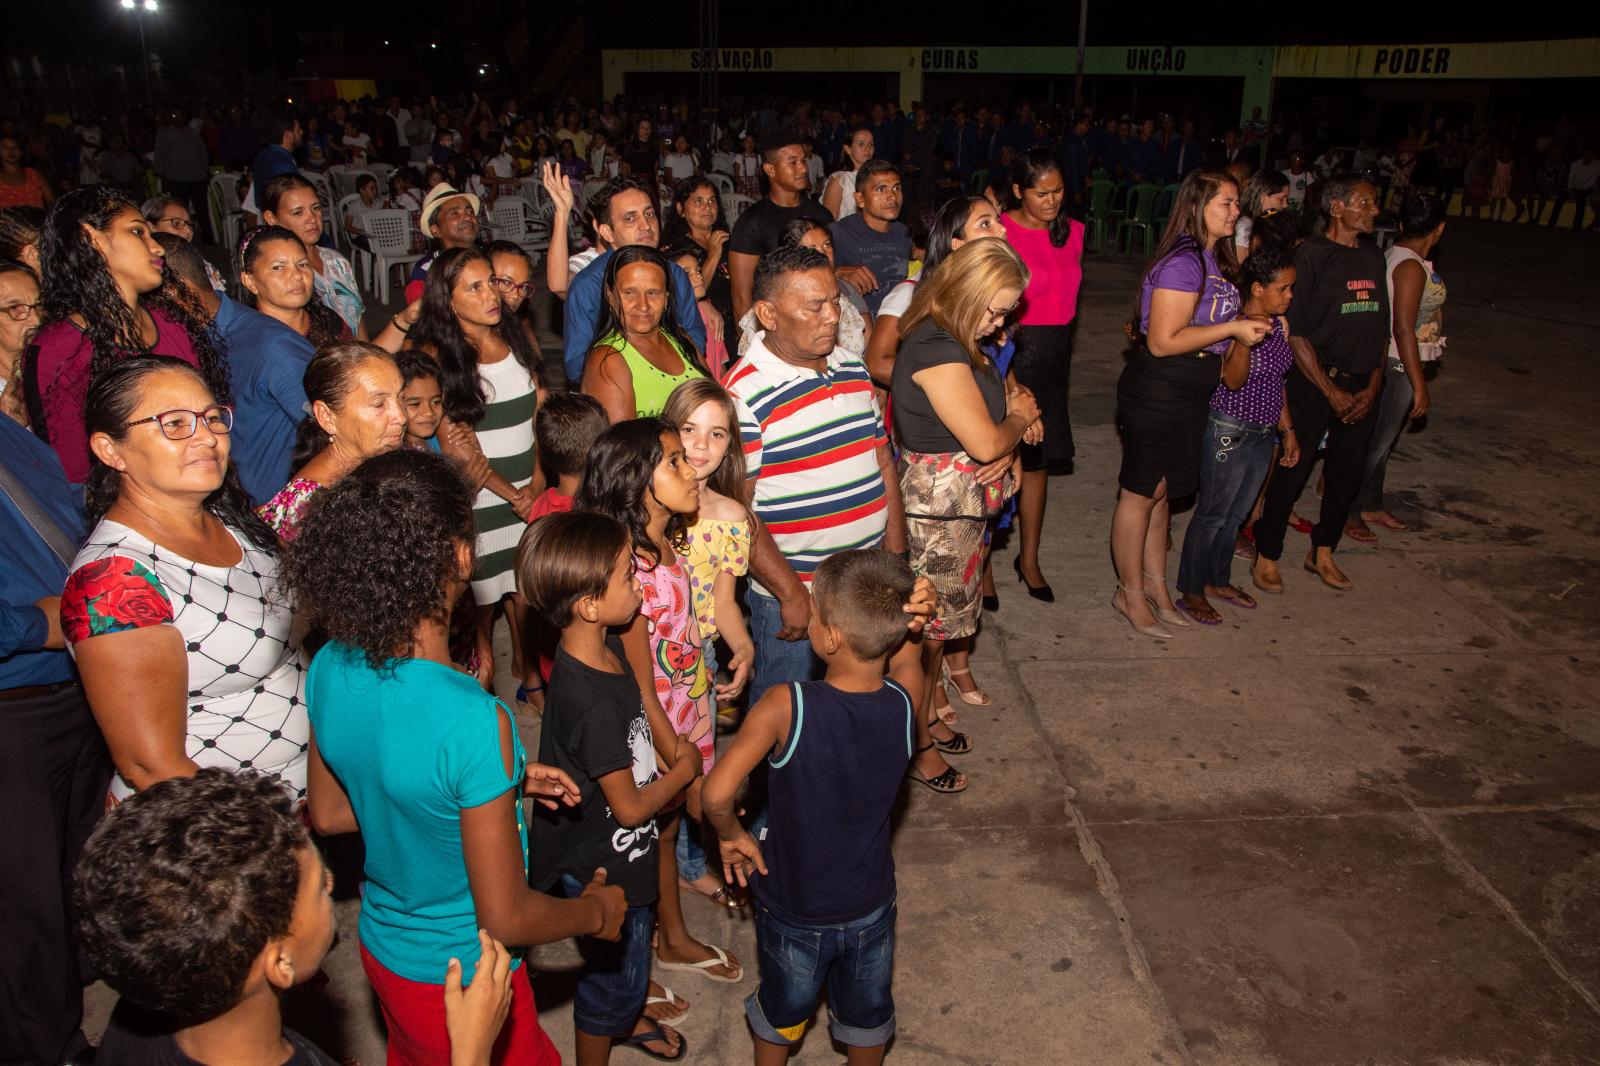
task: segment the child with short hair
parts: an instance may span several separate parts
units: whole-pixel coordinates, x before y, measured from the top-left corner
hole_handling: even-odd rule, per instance
[[[892,982],[896,887],[890,841],[890,815],[913,753],[914,714],[924,682],[918,647],[905,638],[937,600],[929,579],[914,578],[906,562],[883,550],[849,550],[828,557],[815,572],[811,591],[815,607],[807,634],[826,667],[825,679],[770,688],[748,713],[736,737],[706,779],[702,794],[705,817],[718,833],[726,877],[754,889],[760,974],[758,988],[745,1000],[746,1016],[756,1038],[756,1066],[780,1066],[801,1037],[826,985],[832,1037],[847,1046],[850,1066],[881,1062],[895,1027]],[[769,807],[764,843],[757,843],[734,815],[735,792],[764,756],[769,764]]]
[[[536,498],[529,519],[530,523],[544,515],[571,510],[590,453],[596,440],[610,426],[603,407],[594,397],[575,392],[552,392],[540,405],[535,420],[535,438],[538,457],[544,471],[548,487]]]
[[[611,630],[630,624],[642,601],[629,534],[619,522],[592,510],[550,514],[528,527],[515,559],[518,586],[535,614],[561,636],[544,706],[538,759],[567,773],[579,792],[576,806],[543,813],[533,823],[531,884],[568,897],[582,893],[584,876],[598,867],[606,871],[608,884],[622,887],[628,905],[619,942],[580,939],[584,963],[573,1004],[577,1056],[580,1066],[608,1063],[614,1042],[638,1047],[657,1057],[680,1059],[685,1051],[683,1036],[643,1015],[648,993],[653,907],[658,895],[657,813],[700,775],[700,754],[686,737],[673,736],[671,769],[658,776],[652,730],[636,678],[629,668],[621,641]]]
[[[332,878],[286,790],[264,775],[205,767],[192,777],[164,780],[135,794],[107,814],[88,843],[73,880],[79,944],[100,975],[123,998],[95,1059],[104,1066],[168,1066],[268,1061],[290,1066],[332,1066],[332,1060],[303,1036],[282,1026],[281,994],[316,975],[334,939]],[[509,1000],[509,970],[495,974],[505,949],[480,932],[483,951],[470,993],[462,995],[460,961],[451,958],[447,976],[453,1066],[487,1066],[489,1049],[506,1011],[486,996]],[[130,1006],[157,1013],[165,1024],[148,1033],[123,1027]]]

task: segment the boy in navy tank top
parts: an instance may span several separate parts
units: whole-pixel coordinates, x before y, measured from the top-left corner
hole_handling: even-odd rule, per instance
[[[760,976],[758,987],[745,1003],[758,1066],[782,1064],[804,1033],[823,988],[827,987],[831,1036],[848,1047],[851,1066],[881,1062],[896,1022],[891,990],[896,892],[890,841],[890,815],[912,755],[914,714],[924,682],[918,646],[906,637],[920,628],[937,600],[930,581],[916,578],[902,559],[879,549],[835,553],[818,568],[811,587],[815,607],[807,636],[827,667],[825,679],[771,688],[749,712],[734,740],[705,780],[701,798],[706,819],[718,832],[726,878],[754,889]],[[734,815],[735,792],[764,756],[769,766],[768,828],[759,844]]]

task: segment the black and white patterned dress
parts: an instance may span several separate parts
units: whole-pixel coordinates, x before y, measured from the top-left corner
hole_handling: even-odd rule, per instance
[[[241,561],[231,568],[199,564],[158,546],[138,532],[110,520],[101,521],[77,556],[62,596],[63,632],[70,649],[85,639],[152,625],[174,625],[185,642],[188,673],[185,752],[197,765],[254,770],[280,778],[302,800],[305,794],[309,723],[304,702],[305,659],[291,632],[293,614],[277,590],[277,559],[253,546],[237,529],[228,529],[243,551]],[[125,798],[134,791],[118,774],[111,783],[111,802]]]

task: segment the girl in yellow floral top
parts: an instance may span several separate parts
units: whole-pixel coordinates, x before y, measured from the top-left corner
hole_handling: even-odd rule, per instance
[[[734,593],[736,579],[748,572],[753,523],[748,506],[745,465],[732,398],[717,382],[700,377],[678,385],[668,400],[661,417],[679,432],[687,458],[700,483],[699,511],[688,529],[685,556],[689,571],[693,607],[703,644],[701,663],[711,684],[716,678],[715,639],[720,635],[729,650],[730,682],[714,688],[719,707],[736,699],[749,679],[755,651]],[[690,826],[678,836],[678,863],[682,884],[727,907],[743,905],[727,884],[706,869],[704,853]]]

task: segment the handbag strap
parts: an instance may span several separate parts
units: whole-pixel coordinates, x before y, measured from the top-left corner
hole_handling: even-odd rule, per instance
[[[0,461],[0,494],[4,495],[41,540],[69,571],[77,552],[77,545],[48,514],[6,463]]]

